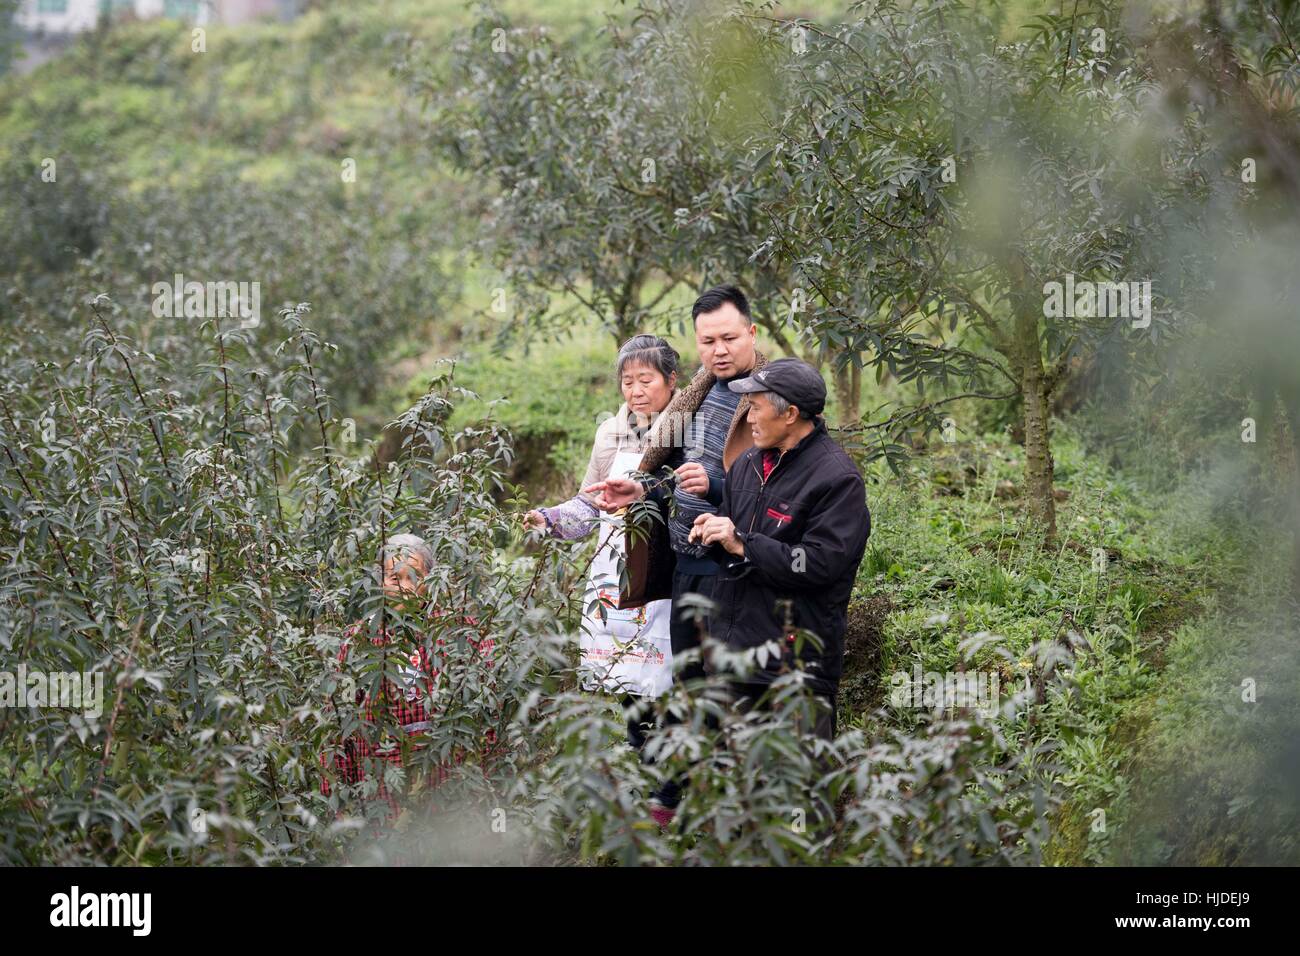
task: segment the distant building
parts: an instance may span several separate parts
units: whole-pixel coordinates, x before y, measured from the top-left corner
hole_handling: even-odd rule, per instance
[[[79,33],[94,29],[103,18],[111,19],[130,18],[140,19],[171,18],[198,25],[234,25],[265,18],[288,20],[297,15],[302,0],[21,0],[14,19],[22,44],[22,54],[15,66],[18,73],[26,73],[58,53]]]
[[[18,9],[15,19],[20,28],[28,31],[61,34],[80,32],[95,27],[101,7],[101,0],[23,0]]]
[[[22,0],[16,18],[19,27],[32,33],[57,34],[72,34],[95,28],[102,13],[110,17],[127,16],[143,19],[163,17],[183,20],[197,24],[238,24],[260,18],[273,17],[287,20],[296,13],[297,0]]]

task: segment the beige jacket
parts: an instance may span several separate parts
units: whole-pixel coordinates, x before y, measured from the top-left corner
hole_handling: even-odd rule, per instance
[[[580,495],[581,489],[608,478],[613,460],[620,451],[642,451],[646,448],[648,432],[640,432],[634,428],[635,417],[625,401],[612,418],[605,419],[598,427],[585,475],[579,488]]]

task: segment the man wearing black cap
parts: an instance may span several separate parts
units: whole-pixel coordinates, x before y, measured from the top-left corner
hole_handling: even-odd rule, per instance
[[[721,508],[717,514],[701,514],[695,521],[690,537],[720,553],[721,569],[715,581],[713,599],[718,606],[711,624],[712,635],[734,649],[751,648],[777,640],[784,653],[769,659],[765,667],[734,684],[741,706],[759,704],[767,685],[782,671],[796,663],[796,631],[812,631],[822,645],[801,641],[798,659],[810,687],[824,705],[814,732],[828,739],[835,735],[835,700],[841,675],[848,602],[871,527],[864,482],[852,460],[829,436],[820,414],[825,407],[826,387],[817,369],[797,359],[779,359],[728,387],[751,397],[748,419],[755,445],[735,460],[727,475]]]

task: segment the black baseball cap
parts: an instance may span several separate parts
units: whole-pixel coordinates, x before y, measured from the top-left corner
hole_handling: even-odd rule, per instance
[[[824,409],[827,392],[822,376],[813,366],[797,358],[782,358],[769,363],[746,378],[733,380],[728,383],[729,390],[740,393],[772,392],[779,395],[809,417],[821,414]]]

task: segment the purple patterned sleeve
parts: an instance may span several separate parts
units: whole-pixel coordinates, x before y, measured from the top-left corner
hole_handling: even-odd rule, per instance
[[[538,509],[548,520],[551,534],[564,540],[581,538],[589,534],[597,525],[600,511],[582,496],[575,496],[567,501],[551,507]]]

